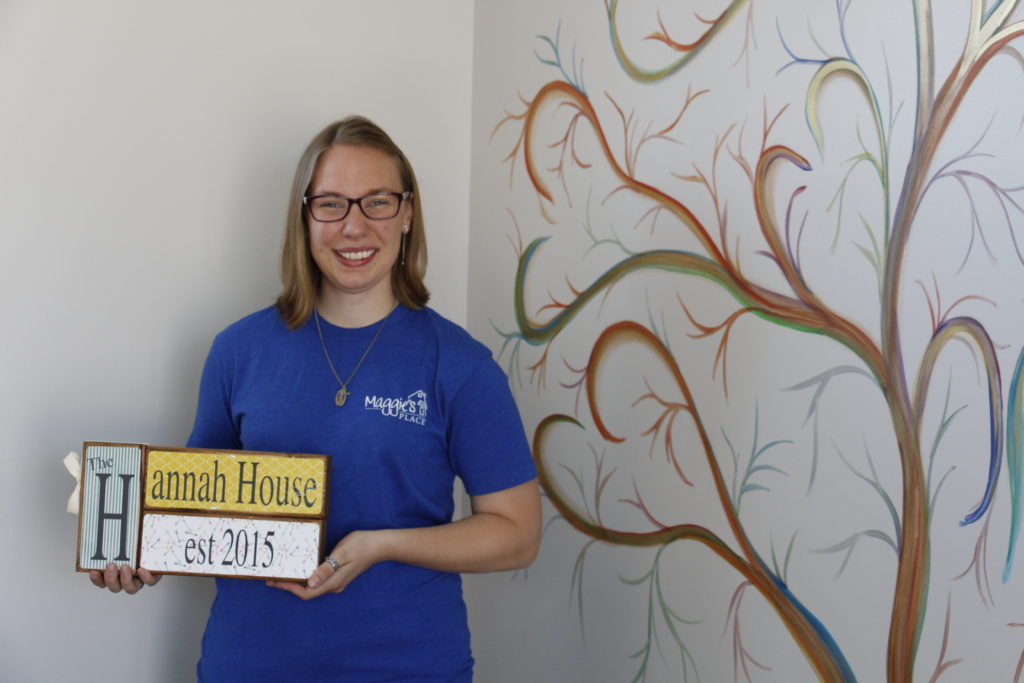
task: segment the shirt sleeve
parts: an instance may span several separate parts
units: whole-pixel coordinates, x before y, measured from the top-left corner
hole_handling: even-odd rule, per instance
[[[479,363],[454,396],[450,412],[450,452],[453,465],[469,494],[476,496],[508,489],[536,478],[537,474],[518,410],[511,392],[506,375],[491,357]]]
[[[232,368],[231,355],[222,334],[215,339],[207,357],[202,374],[193,429],[187,443],[189,448],[234,449],[241,449],[239,433],[233,417],[231,405]]]

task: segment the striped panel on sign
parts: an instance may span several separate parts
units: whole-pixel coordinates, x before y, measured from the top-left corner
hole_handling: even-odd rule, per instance
[[[79,566],[84,569],[103,569],[108,563],[125,564],[137,569],[137,552],[140,510],[140,481],[142,457],[142,447],[134,445],[103,445],[89,444],[85,450],[82,473],[81,537],[79,547]]]

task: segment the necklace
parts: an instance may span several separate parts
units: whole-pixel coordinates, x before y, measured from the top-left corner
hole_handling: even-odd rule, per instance
[[[335,395],[334,402],[339,407],[344,406],[350,393],[347,387],[367,357],[381,333],[387,321],[397,306],[397,301],[381,323],[366,349],[346,380],[342,382],[332,362],[322,333],[318,311],[314,307],[314,318],[320,342],[329,368],[341,387]]]

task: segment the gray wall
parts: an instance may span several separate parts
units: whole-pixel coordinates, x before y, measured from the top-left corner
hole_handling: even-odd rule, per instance
[[[171,577],[134,598],[103,593],[74,571],[75,519],[63,511],[72,483],[60,460],[86,440],[116,440],[182,446],[190,429],[200,369],[213,335],[230,322],[273,301],[278,289],[277,260],[286,195],[297,156],[316,130],[345,114],[361,112],[381,123],[406,150],[419,173],[432,251],[429,281],[436,309],[459,322],[465,319],[472,4],[469,0],[364,2],[353,1],[139,3],[134,1],[6,0],[0,4],[0,224],[4,242],[0,252],[0,349],[0,430],[8,457],[0,484],[0,605],[0,678],[10,681],[96,680],[179,681],[191,678],[212,589],[212,580]]]

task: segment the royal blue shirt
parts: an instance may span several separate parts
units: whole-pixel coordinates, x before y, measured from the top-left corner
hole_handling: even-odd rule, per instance
[[[394,310],[348,387],[351,394],[343,408],[333,402],[340,385],[328,366],[313,319],[295,331],[287,330],[275,308],[264,309],[230,326],[215,339],[204,369],[190,447],[324,454],[331,457],[327,551],[352,530],[421,527],[448,523],[453,516],[453,479],[458,476],[471,496],[508,489],[537,476],[506,377],[485,347],[431,309],[416,311],[400,306]],[[459,575],[385,561],[360,574],[343,592],[305,601],[257,580],[217,579],[217,591],[204,636],[197,677],[204,681],[471,681],[473,663]],[[355,329],[338,328],[321,319],[321,329],[335,369],[346,380],[381,325]]]

